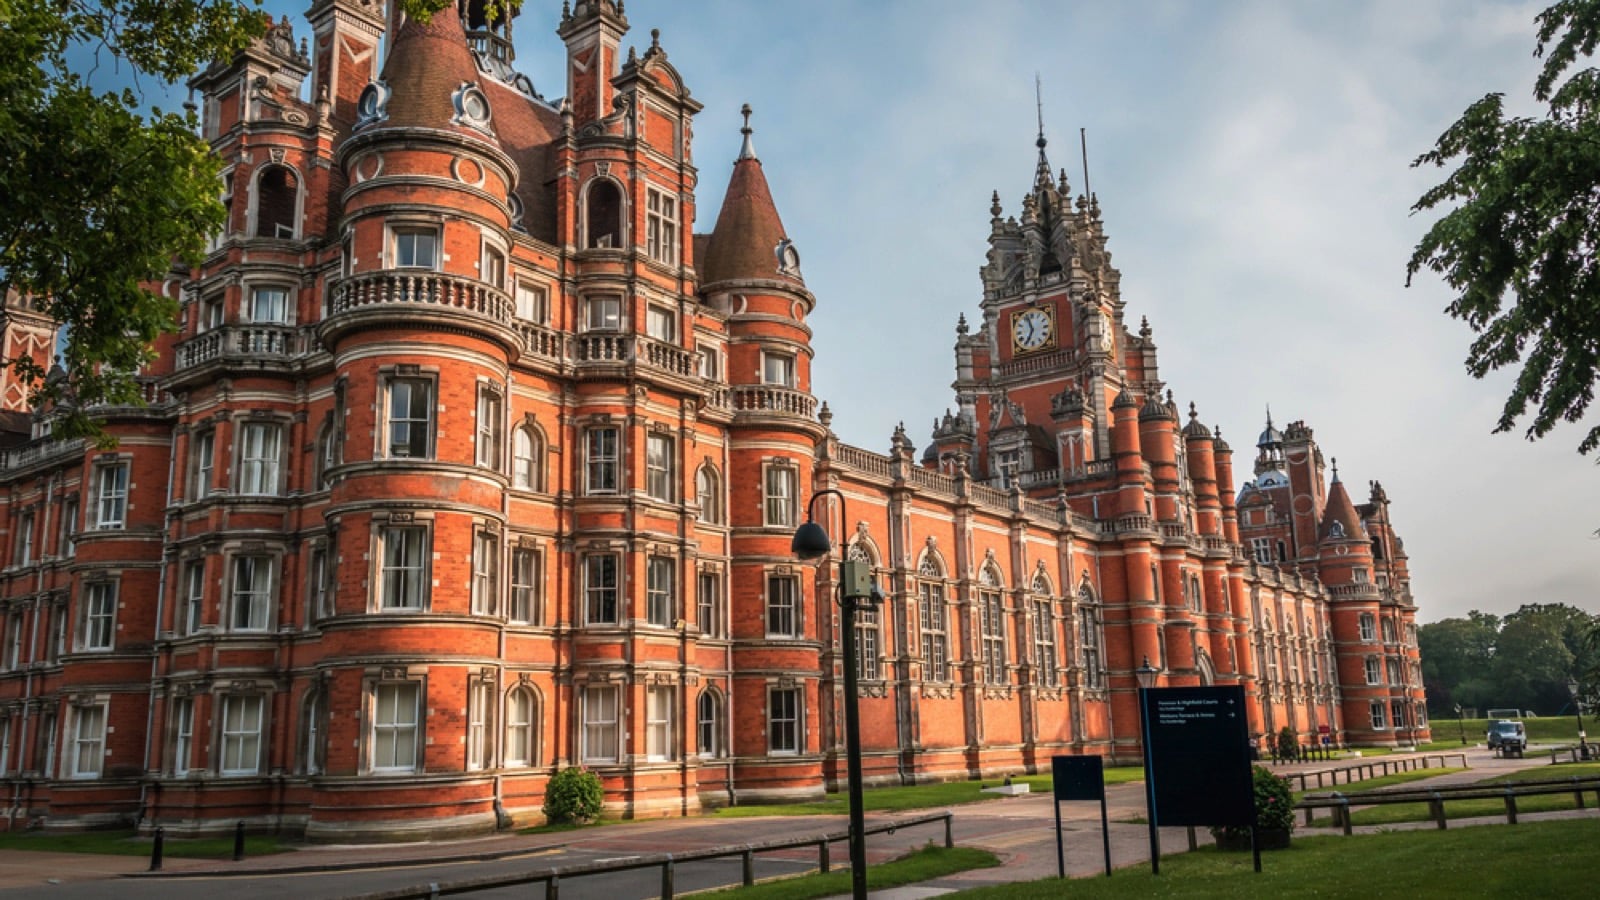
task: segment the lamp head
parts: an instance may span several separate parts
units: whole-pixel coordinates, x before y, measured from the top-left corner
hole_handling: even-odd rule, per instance
[[[814,521],[807,521],[796,530],[791,543],[791,550],[797,558],[803,561],[815,560],[825,556],[831,551],[832,545],[825,530]]]
[[[1147,656],[1144,656],[1140,667],[1136,671],[1136,676],[1140,687],[1145,688],[1153,688],[1160,672],[1153,666],[1152,666]]]

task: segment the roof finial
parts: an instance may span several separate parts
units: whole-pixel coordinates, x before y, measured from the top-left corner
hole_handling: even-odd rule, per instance
[[[753,146],[752,137],[753,131],[750,125],[750,118],[752,111],[750,104],[746,103],[740,107],[744,122],[740,132],[743,136],[743,144],[737,160],[753,160],[757,159]]]
[[[1331,458],[1332,470],[1332,482],[1336,483],[1340,483],[1336,458]]]
[[[1037,164],[1035,186],[1047,188],[1051,187],[1053,181],[1050,167],[1045,150],[1047,143],[1044,133],[1042,114],[1042,82],[1040,76],[1036,71],[1036,101],[1038,124],[1038,135],[1036,142],[1039,152],[1039,159]]]
[[[1266,404],[1266,423],[1269,430],[1273,427],[1272,417],[1270,410],[1270,404]]]

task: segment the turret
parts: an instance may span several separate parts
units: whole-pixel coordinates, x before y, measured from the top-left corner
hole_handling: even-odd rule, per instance
[[[623,1],[619,0],[579,0],[574,6],[564,1],[558,34],[566,44],[568,61],[567,99],[576,125],[580,126],[604,118],[612,113],[613,79],[620,68],[620,41],[629,28]]]

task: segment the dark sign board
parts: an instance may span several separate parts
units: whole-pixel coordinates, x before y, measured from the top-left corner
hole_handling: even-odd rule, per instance
[[[1052,760],[1052,768],[1054,796],[1057,801],[1100,800],[1104,798],[1104,783],[1101,756],[1054,756]]]
[[[1157,823],[1161,826],[1233,825],[1250,826],[1254,820],[1252,775],[1244,690],[1238,686],[1152,688],[1141,691],[1146,742],[1146,776]]]

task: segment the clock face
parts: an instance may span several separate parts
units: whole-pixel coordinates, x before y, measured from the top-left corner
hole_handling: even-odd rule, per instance
[[[1050,344],[1053,339],[1053,322],[1051,316],[1043,309],[1030,309],[1015,316],[1013,320],[1013,341],[1017,349],[1026,351],[1037,350]]]

